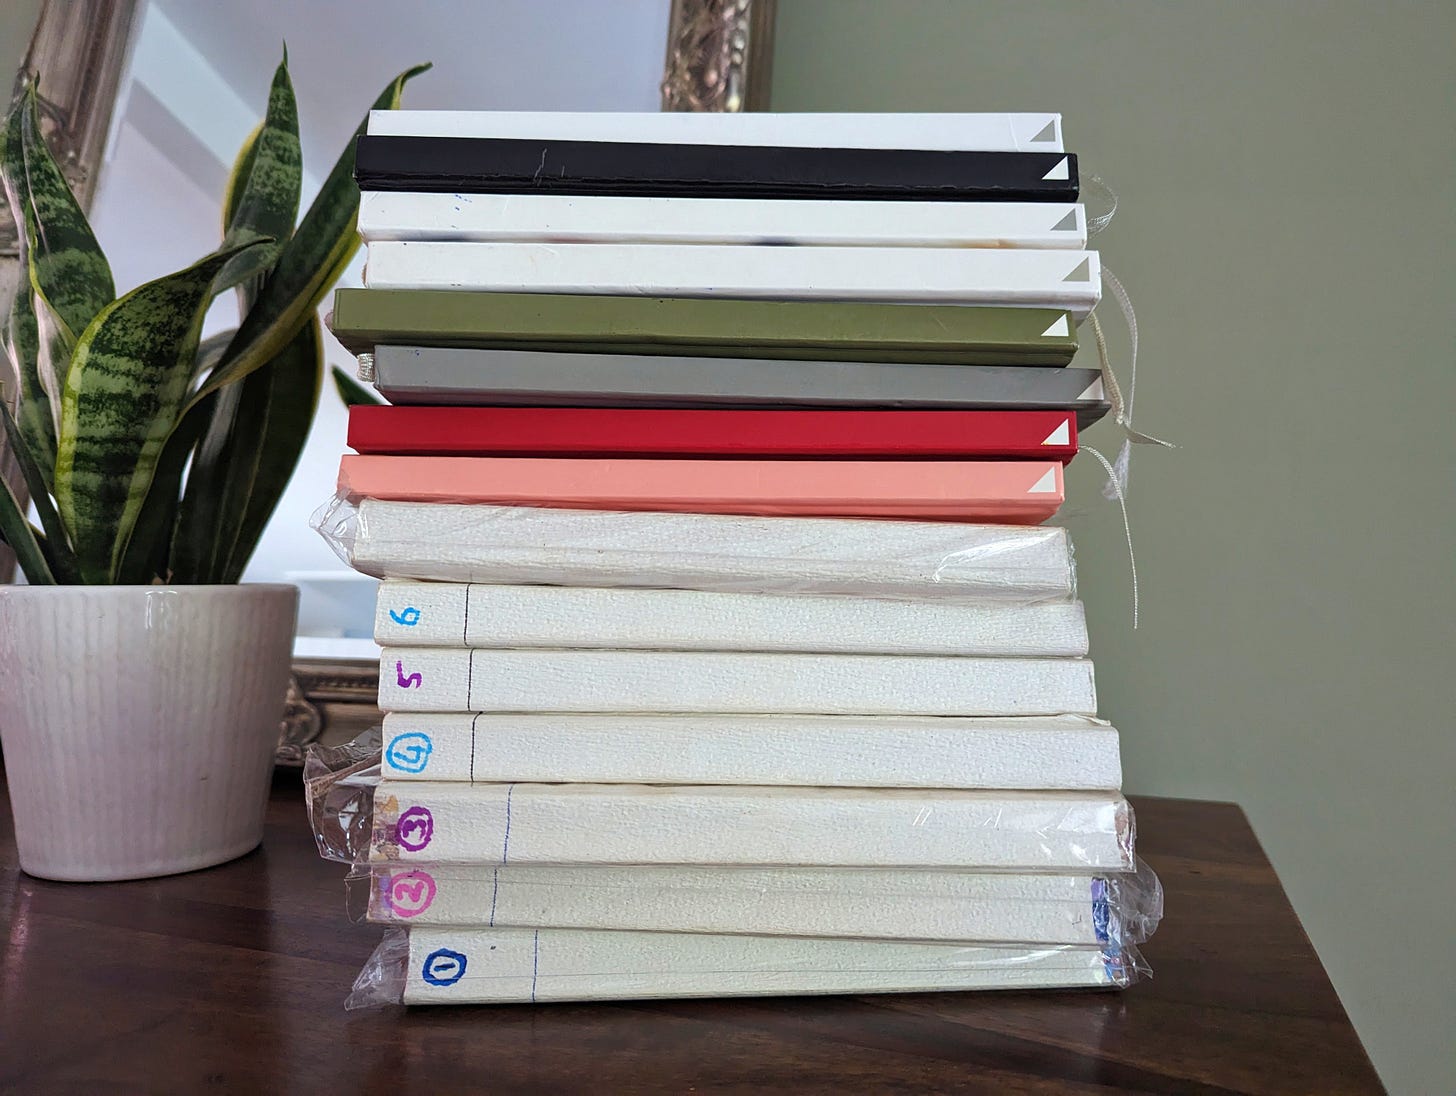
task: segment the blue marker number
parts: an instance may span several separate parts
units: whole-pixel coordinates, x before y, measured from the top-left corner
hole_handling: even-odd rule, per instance
[[[467,966],[467,960],[464,954],[442,947],[432,952],[425,958],[421,971],[422,979],[431,986],[446,987],[455,984],[464,976]]]
[[[395,623],[407,627],[415,627],[420,621],[422,614],[418,608],[410,606],[401,611],[389,610],[389,616]]]
[[[405,773],[418,774],[424,771],[427,765],[434,746],[428,735],[420,732],[407,732],[394,737],[387,746],[385,753],[386,760],[392,767]]]

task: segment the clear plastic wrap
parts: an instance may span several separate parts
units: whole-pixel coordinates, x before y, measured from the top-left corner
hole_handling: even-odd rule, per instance
[[[828,937],[993,944],[1139,944],[1154,932],[1162,914],[1162,888],[1153,870],[1139,860],[1133,872],[1107,875],[984,873],[923,869],[904,871],[891,869],[626,866],[567,867],[529,866],[370,865],[354,869],[347,882],[350,918],[411,927],[515,927]]]
[[[1054,788],[1070,790],[1118,789],[1122,780],[1118,731],[1104,721],[1085,716],[992,717],[591,713],[438,713],[390,712],[371,741],[382,742],[382,771],[388,779],[496,783],[569,783],[998,789]]]
[[[344,862],[470,864],[795,866],[889,868],[940,868],[971,871],[1078,872],[1128,871],[1134,867],[1135,825],[1131,806],[1116,792],[1042,792],[726,786],[705,787],[577,784],[479,784],[377,781],[378,761],[309,779],[309,809],[321,856]]]
[[[1014,526],[805,517],[754,517],[675,513],[613,512],[475,504],[393,502],[365,499],[356,506],[339,497],[319,509],[312,524],[348,565],[376,577],[499,584],[661,588],[803,594],[833,594],[902,599],[996,600],[1024,603],[1075,598],[1072,546],[1065,530],[1054,526]]]
[[[1121,988],[1150,973],[1135,948],[1111,946],[979,946],[817,938],[497,928],[449,929],[390,929],[361,972],[345,1005],[351,1009],[397,1004],[447,1004],[570,1001],[1047,988]]]
[[[378,584],[373,634],[380,646],[781,652],[794,653],[1084,658],[1089,650],[1085,615],[1080,601],[1056,601],[1025,605],[1003,602],[906,601],[893,599],[681,590],[452,583],[391,580]]]

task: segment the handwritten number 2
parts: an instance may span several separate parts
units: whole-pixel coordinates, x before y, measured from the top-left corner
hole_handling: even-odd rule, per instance
[[[394,622],[403,626],[412,627],[418,624],[422,615],[418,608],[411,606],[406,608],[402,611],[389,610],[389,615]]]
[[[417,688],[422,686],[423,679],[421,673],[417,672],[407,675],[401,661],[396,661],[397,681],[400,688]]]

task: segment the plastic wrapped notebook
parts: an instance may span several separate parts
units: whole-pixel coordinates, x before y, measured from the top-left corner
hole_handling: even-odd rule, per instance
[[[1132,808],[1114,792],[1038,792],[823,788],[553,784],[478,784],[375,781],[349,774],[332,774],[309,782],[310,813],[323,856],[348,862],[466,865],[678,865],[906,868],[1065,873],[1132,870],[1135,835]]]
[[[1161,886],[1150,868],[1140,863],[1136,872],[1104,875],[984,874],[956,871],[792,867],[788,868],[639,866],[592,867],[381,865],[357,869],[350,879],[350,906],[373,922],[409,926],[561,928],[773,936],[799,936],[994,944],[1138,944],[1152,935],[1162,914]]]
[[[381,345],[374,348],[366,374],[391,403],[488,407],[569,408],[867,408],[924,409],[938,414],[957,409],[1074,411],[1080,430],[1101,419],[1109,409],[1099,371],[1093,369],[817,361],[811,363],[764,358],[693,357]]]
[[[688,591],[412,582],[392,579],[379,585],[373,637],[383,646],[744,651],[1081,658],[1089,654],[1085,617],[1080,602],[1065,601],[1034,604],[913,602],[885,599]]]
[[[1093,664],[1087,659],[1031,659],[895,655],[680,651],[418,648],[383,648],[378,703],[382,711],[462,712],[615,712],[906,715],[947,716],[1097,714]]]
[[[567,1001],[1050,988],[1121,988],[1147,972],[1135,948],[1106,946],[980,946],[835,939],[501,928],[467,929],[391,929],[358,978],[345,1007],[356,1008],[402,1003],[407,1005]]]
[[[1063,527],[1001,526],[844,519],[615,512],[479,505],[387,502],[365,499],[357,507],[336,499],[315,515],[315,527],[350,566],[377,577],[502,584],[663,588],[968,601],[993,600],[1026,603],[1074,598],[1075,582],[1070,540]]]
[[[346,454],[340,461],[338,492],[354,501],[366,498],[427,503],[482,503],[604,510],[880,518],[1036,524],[1051,518],[1065,499],[1061,461],[818,461],[754,459],[549,458],[397,456]]]
[[[1077,332],[1067,311],[1048,309],[870,302],[683,298],[432,290],[343,289],[336,290],[330,329],[351,352],[362,355],[388,344],[496,349],[577,351],[656,355],[691,354],[712,357],[777,357],[789,359],[1065,367],[1077,350]]]
[[[364,192],[357,227],[365,241],[442,241],[707,245],[1008,248],[1079,250],[1087,245],[1085,209],[1078,203],[966,202],[886,202],[551,195],[479,195],[448,193]]]
[[[382,742],[374,744],[385,775],[393,780],[815,786],[994,789],[1040,788],[1115,789],[1122,784],[1118,734],[1108,723],[1085,716],[997,717],[671,715],[632,713],[395,713],[385,716]]]
[[[363,280],[370,289],[431,289],[640,296],[651,297],[877,301],[1065,309],[1080,321],[1099,303],[1101,281],[1099,255],[1094,251],[1028,249],[808,246],[778,247],[700,245],[687,255],[674,244],[384,241],[370,244]]]

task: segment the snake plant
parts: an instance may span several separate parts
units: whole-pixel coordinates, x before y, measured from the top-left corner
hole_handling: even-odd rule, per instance
[[[318,307],[357,250],[353,140],[334,165],[309,209],[296,221],[303,175],[296,106],[285,55],[273,78],[264,119],[242,145],[223,200],[222,235],[216,250],[186,268],[116,297],[109,265],[41,133],[34,79],[24,85],[0,132],[0,174],[21,243],[19,284],[1,333],[17,387],[16,411],[0,397],[0,427],[26,483],[40,528],[31,523],[17,496],[0,480],[0,532],[31,584],[200,584],[237,582],[301,455],[320,392],[324,363]],[[238,327],[202,340],[203,319],[215,299],[230,290],[238,297]],[[373,104],[373,110],[397,108],[405,82],[429,67],[423,64],[396,76]]]

